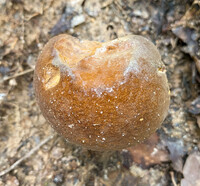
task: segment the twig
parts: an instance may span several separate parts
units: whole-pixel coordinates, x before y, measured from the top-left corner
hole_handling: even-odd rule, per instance
[[[177,186],[177,184],[174,177],[174,172],[171,171],[170,173],[172,182],[174,186]]]
[[[6,77],[0,81],[0,83],[1,83],[8,80],[21,76],[33,71],[35,70],[33,69],[30,69],[26,70],[22,72],[21,72],[9,77]]]
[[[108,1],[103,3],[102,6],[102,8],[104,8],[112,4],[113,2],[113,0],[108,0]]]
[[[17,167],[20,163],[28,158],[38,150],[39,150],[41,146],[42,146],[46,143],[52,139],[53,139],[54,135],[52,135],[48,137],[42,141],[42,142],[32,149],[23,157],[18,160],[7,169],[6,169],[1,172],[0,173],[0,177],[6,174],[14,169],[16,168],[14,167]]]

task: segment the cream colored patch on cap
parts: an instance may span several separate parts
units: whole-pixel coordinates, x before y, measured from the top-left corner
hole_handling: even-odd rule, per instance
[[[49,65],[45,67],[44,70],[44,77],[43,82],[42,80],[45,90],[47,90],[54,87],[59,83],[60,79],[60,72],[57,67],[51,66],[53,65]]]

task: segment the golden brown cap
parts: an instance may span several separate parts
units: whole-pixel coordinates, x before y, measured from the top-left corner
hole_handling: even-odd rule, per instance
[[[141,36],[131,35],[108,42],[104,43],[89,41],[81,41],[69,35],[63,34],[53,38],[47,43],[38,59],[35,70],[34,81],[36,98],[43,114],[46,119],[58,133],[65,137],[69,142],[80,145],[93,150],[112,150],[121,149],[139,143],[156,131],[160,126],[167,114],[169,105],[169,89],[165,72],[165,68],[158,51],[154,45],[149,41]]]

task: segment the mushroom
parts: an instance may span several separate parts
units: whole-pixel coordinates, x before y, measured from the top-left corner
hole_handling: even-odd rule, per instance
[[[153,134],[161,125],[167,114],[170,100],[168,83],[165,71],[165,67],[161,60],[160,54],[154,45],[144,37],[135,35],[131,35],[103,43],[92,41],[83,41],[66,34],[62,34],[50,39],[43,49],[36,64],[34,78],[35,94],[42,113],[46,119],[57,132],[70,142],[87,148],[88,149],[101,151],[123,149],[141,142]]]

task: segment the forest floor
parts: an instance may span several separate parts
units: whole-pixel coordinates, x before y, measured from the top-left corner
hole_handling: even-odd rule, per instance
[[[156,185],[165,186],[191,186],[200,185],[200,76],[198,70],[200,71],[200,2],[196,0],[156,0],[152,1],[138,0],[50,0],[43,1],[37,0],[26,1],[22,0],[0,0],[0,185],[12,186],[19,185],[45,185],[49,186],[62,185],[70,186],[75,185],[101,186],[105,185],[122,186],[152,186]],[[33,80],[34,67],[38,56],[45,43],[53,36],[62,33],[66,33],[85,40],[108,41],[129,34],[137,34],[146,37],[156,45],[166,66],[171,94],[171,100],[169,113],[162,126],[154,135],[143,144],[120,151],[105,153],[93,152],[68,143],[53,130],[43,117],[34,97]]]

